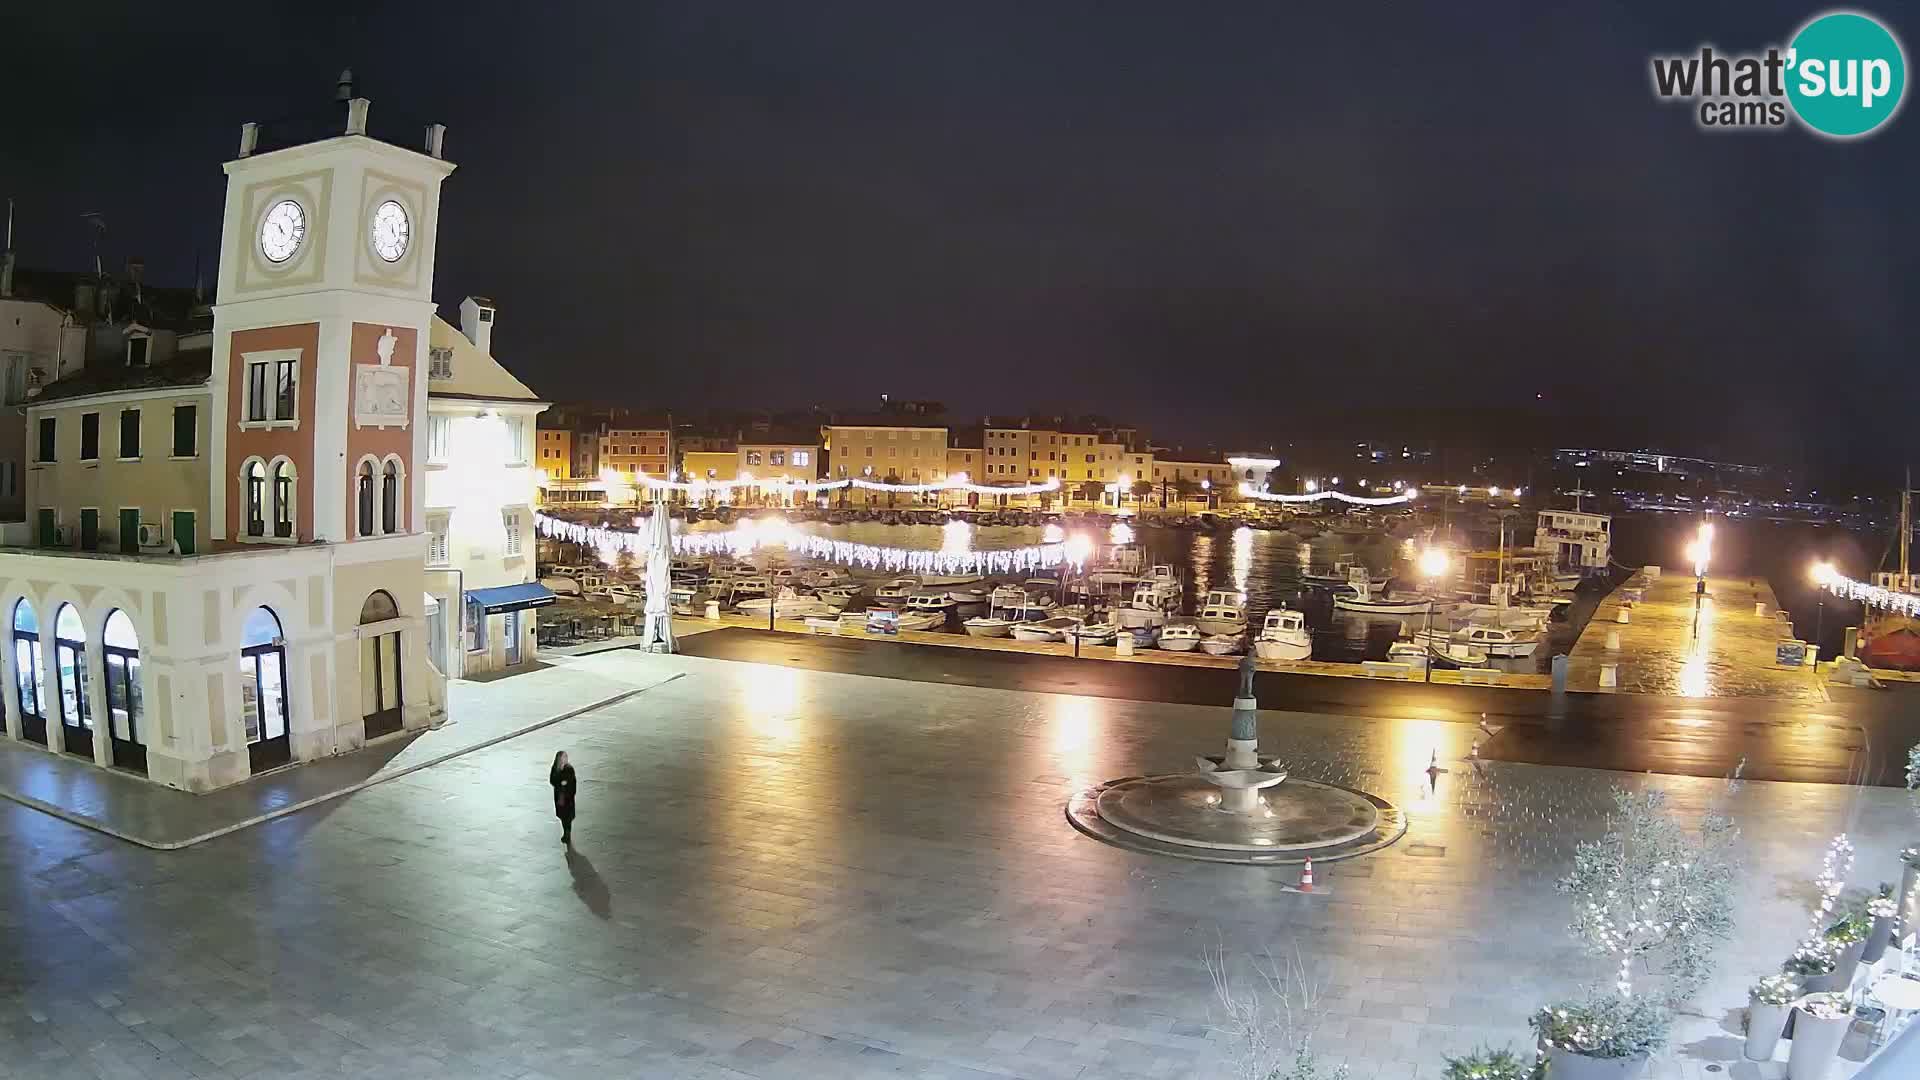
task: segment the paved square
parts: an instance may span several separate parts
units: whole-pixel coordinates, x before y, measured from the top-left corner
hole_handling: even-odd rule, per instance
[[[1171,861],[1120,851],[1079,835],[1062,817],[1067,795],[1100,779],[1179,768],[1224,738],[1227,709],[1008,692],[619,651],[566,662],[592,678],[688,673],[635,698],[180,853],[143,850],[12,804],[0,805],[0,1077],[945,1077],[1122,1078],[1220,1075],[1204,949],[1223,945],[1235,960],[1297,952],[1328,988],[1321,1049],[1353,1064],[1357,1080],[1437,1076],[1444,1053],[1525,1040],[1528,1011],[1601,972],[1567,940],[1568,902],[1552,890],[1577,839],[1598,833],[1614,773],[1463,762],[1477,730],[1457,724],[1262,713],[1263,750],[1291,758],[1299,774],[1376,791],[1408,809],[1413,825],[1404,841],[1370,857],[1319,867],[1319,895],[1282,892],[1295,871]],[[1748,857],[1736,938],[1654,1075],[1705,1078],[1707,1063],[1736,1060],[1745,982],[1778,964],[1803,926],[1809,885],[1828,837],[1848,827],[1861,848],[1857,884],[1895,876],[1897,848],[1917,830],[1902,792],[1752,782],[1734,798]],[[544,774],[553,752],[570,750],[582,777],[576,853],[561,848]],[[1697,809],[1720,791],[1712,780],[1630,777]],[[1426,790],[1433,755],[1446,771]]]

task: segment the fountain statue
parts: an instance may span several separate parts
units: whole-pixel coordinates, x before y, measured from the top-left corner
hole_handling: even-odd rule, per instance
[[[1243,656],[1239,665],[1239,688],[1235,698],[1226,752],[1222,758],[1200,757],[1195,759],[1202,778],[1220,788],[1220,809],[1228,813],[1253,815],[1264,808],[1259,795],[1260,790],[1281,784],[1287,777],[1287,771],[1273,758],[1261,759],[1258,754],[1258,704],[1253,687],[1256,665],[1255,657],[1250,653]]]

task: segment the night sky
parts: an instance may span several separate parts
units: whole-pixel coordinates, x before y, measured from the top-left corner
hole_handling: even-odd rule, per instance
[[[152,282],[191,283],[197,252],[212,279],[226,160],[244,122],[327,108],[339,68],[352,66],[380,131],[413,146],[426,119],[450,126],[436,295],[449,318],[469,291],[500,303],[495,352],[545,396],[680,406],[863,406],[881,395],[944,400],[960,414],[1070,408],[1130,417],[1166,439],[1268,443],[1330,429],[1388,439],[1410,407],[1428,410],[1439,428],[1493,412],[1562,442],[1638,439],[1676,449],[1887,471],[1913,443],[1917,160],[1912,109],[1869,140],[1832,144],[1798,130],[1711,136],[1649,90],[1648,54],[1780,44],[1819,7],[1765,3],[1477,4],[1084,3],[702,2],[577,9],[467,4],[356,16],[335,5],[248,6],[236,17],[186,4],[9,12],[8,104],[0,121],[0,192],[17,198],[16,245],[24,265],[81,267],[92,252],[82,210],[105,213],[109,261],[144,255]],[[1913,8],[1879,7],[1897,32],[1920,33]]]

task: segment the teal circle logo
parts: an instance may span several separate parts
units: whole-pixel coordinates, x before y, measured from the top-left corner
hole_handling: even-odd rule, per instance
[[[1790,45],[1787,96],[1800,120],[1815,131],[1833,138],[1852,138],[1870,133],[1898,112],[1905,91],[1904,53],[1892,33],[1874,18],[1852,12],[1832,12],[1815,18],[1799,31]]]

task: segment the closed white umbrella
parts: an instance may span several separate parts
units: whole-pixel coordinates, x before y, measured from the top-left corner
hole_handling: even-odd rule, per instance
[[[650,544],[647,559],[646,579],[647,591],[645,608],[646,616],[645,640],[649,651],[668,653],[677,651],[672,627],[671,590],[671,562],[672,558],[671,519],[664,501],[656,499],[650,521]]]

